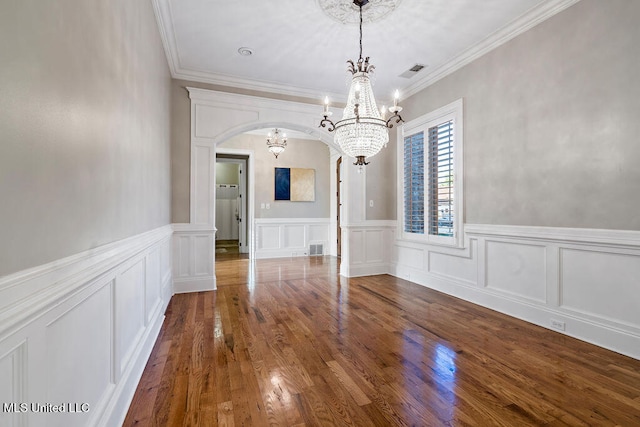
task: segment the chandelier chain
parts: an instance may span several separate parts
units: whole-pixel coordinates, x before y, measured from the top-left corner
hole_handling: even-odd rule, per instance
[[[360,5],[359,8],[360,20],[359,29],[360,33],[359,48],[360,48],[359,55],[359,59],[361,62],[362,58],[362,54],[363,48],[362,37],[363,31],[362,26],[363,28],[363,22],[362,5]]]

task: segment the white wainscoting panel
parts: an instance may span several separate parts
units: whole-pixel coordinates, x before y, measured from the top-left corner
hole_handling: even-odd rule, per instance
[[[348,277],[366,276],[386,273],[390,270],[391,250],[395,237],[396,221],[365,221],[357,223],[341,225],[343,246],[341,264],[341,275]]]
[[[0,278],[0,293],[4,298],[0,316],[0,396],[4,402],[27,405],[27,411],[0,412],[0,426],[46,426],[108,426],[121,425],[164,318],[164,312],[171,296],[171,261],[170,257],[172,228],[168,225],[163,227],[47,264]],[[32,405],[65,405],[62,413],[30,411]]]
[[[370,263],[382,264],[389,261],[385,259],[385,248],[388,247],[385,240],[385,230],[379,229],[375,229],[371,230],[365,230],[366,240],[367,243],[364,249],[365,256],[365,260]]]
[[[301,256],[308,256],[310,244],[322,244],[324,248],[324,254],[328,254],[329,234],[330,219],[326,218],[275,218],[271,219],[261,218],[255,220],[256,239],[255,246],[255,259]]]
[[[145,326],[148,325],[157,310],[159,310],[161,305],[162,285],[161,279],[162,275],[160,260],[161,258],[161,254],[159,249],[151,250],[145,260],[146,264],[145,269],[146,274],[145,289]]]
[[[640,232],[632,231],[528,227],[467,224],[465,228],[465,246],[461,249],[402,240],[395,241],[390,268],[391,274],[589,342],[640,359]]]
[[[544,245],[533,245],[494,240],[485,240],[485,278],[485,286],[499,291],[508,293],[521,298],[543,303],[546,303],[546,268],[545,264],[546,256]]]
[[[257,252],[264,252],[268,250],[277,250],[284,246],[281,242],[281,225],[273,225],[261,224],[256,228],[257,234]]]
[[[560,278],[560,304],[562,308],[579,313],[599,318],[603,320],[622,322],[640,330],[640,254],[617,251],[590,250],[563,248],[560,252],[561,273]]]
[[[121,376],[135,350],[138,341],[145,328],[144,303],[144,284],[146,283],[143,259],[139,259],[125,266],[124,270],[117,276],[115,287],[115,326],[116,346],[115,351],[117,368],[116,372],[117,378]]]
[[[190,234],[180,234],[176,231],[173,239],[175,243],[174,246],[175,250],[174,255],[174,280],[188,278],[191,274],[191,254],[192,238]]]
[[[100,287],[97,291],[62,313],[56,313],[57,317],[46,326],[46,345],[47,353],[46,362],[47,382],[46,402],[70,402],[79,403],[92,402],[94,409],[104,408],[112,388],[112,343],[111,339],[112,311],[112,281]],[[90,412],[71,413],[67,412],[59,415],[45,417],[48,426],[86,425],[92,416]],[[137,288],[143,290],[139,283]],[[132,341],[130,346],[137,344]],[[135,284],[128,283],[133,288]],[[140,333],[135,337],[139,339]],[[75,381],[69,380],[76,377]]]
[[[475,286],[478,282],[478,257],[471,254],[477,254],[477,241],[472,239],[469,243],[470,250],[468,253],[463,251],[460,255],[446,254],[434,251],[428,251],[428,258],[429,272],[434,275],[442,277],[451,280],[455,280],[470,286]]]
[[[173,224],[174,233],[173,258],[174,271],[173,284],[175,293],[196,292],[215,289],[215,272],[214,267],[215,245],[215,235],[216,229],[206,225],[188,224]]]
[[[318,242],[328,241],[327,228],[327,224],[317,224],[319,225],[310,224],[308,230],[309,237],[309,241]],[[328,254],[328,250],[324,252]]]
[[[27,364],[26,355],[26,342],[24,340],[15,347],[9,348],[7,352],[0,355],[0,377],[2,380],[0,383],[0,404],[4,403],[15,404],[25,401],[26,380],[26,368]],[[25,425],[25,417],[20,415],[18,412],[8,413],[2,411],[0,414],[0,425],[22,426]]]
[[[194,254],[197,255],[193,257],[194,267],[193,269],[194,275],[199,277],[204,276],[209,276],[213,275],[213,251],[215,251],[215,235],[208,234],[202,235],[192,235],[193,244],[195,249]]]
[[[306,242],[310,234],[309,231],[310,226],[303,224],[297,224],[293,225],[283,225],[282,229],[284,236],[284,247],[303,251],[308,248],[306,248]]]
[[[401,245],[396,245],[396,262],[400,265],[405,266],[411,269],[421,270],[425,268],[425,259],[428,252],[421,248],[417,248],[409,246]]]

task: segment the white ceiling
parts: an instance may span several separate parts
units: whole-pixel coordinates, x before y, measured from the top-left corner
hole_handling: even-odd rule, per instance
[[[319,104],[326,94],[338,101],[344,101],[347,90],[346,60],[358,58],[358,26],[339,23],[325,14],[316,0],[153,0],[159,26],[172,75],[177,78],[318,99]],[[363,56],[369,56],[376,69],[374,92],[383,101],[390,100],[395,89],[399,89],[403,99],[569,6],[579,0],[402,0],[395,11],[380,21],[365,24],[363,30]],[[399,76],[417,63],[427,65],[425,69],[409,79]],[[249,47],[254,51],[252,56],[241,56],[238,52],[239,47]],[[371,0],[369,7],[382,0]],[[353,0],[339,0],[350,4]]]

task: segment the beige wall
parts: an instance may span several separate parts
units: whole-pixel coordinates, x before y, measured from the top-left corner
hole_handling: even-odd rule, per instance
[[[640,230],[640,144],[637,139],[640,134],[639,106],[640,90],[638,44],[640,40],[640,2],[627,0],[583,0],[578,3],[403,102],[403,117],[409,120],[464,97],[465,222],[470,223]]]
[[[0,7],[0,157],[0,276],[51,261],[155,228],[170,223],[170,77],[150,1],[71,1],[7,0]]]
[[[320,141],[308,140],[288,139],[288,144],[284,153],[280,154],[277,159],[268,150],[266,144],[266,136],[243,134],[232,138],[217,147],[250,150],[254,150],[255,184],[255,218],[329,218],[330,202],[330,180],[329,173],[335,169],[330,166],[329,149],[327,145]],[[294,168],[307,168],[315,170],[315,202],[274,201],[274,171],[275,167]],[[270,205],[270,209],[261,209],[262,203]]]

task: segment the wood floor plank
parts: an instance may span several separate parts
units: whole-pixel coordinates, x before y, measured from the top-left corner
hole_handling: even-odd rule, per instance
[[[167,310],[165,320],[123,425],[128,426],[476,426],[640,426],[640,362],[566,336],[387,275],[346,279],[338,275],[339,263],[335,258],[321,257],[250,261],[242,256],[225,255],[216,261],[218,291],[174,295]]]
[[[371,403],[371,401],[367,396],[357,385],[353,380],[340,365],[340,364],[335,361],[328,361],[327,364],[343,386],[349,393],[353,398],[357,405],[361,406],[366,405]]]
[[[235,427],[234,416],[234,410],[232,401],[225,401],[227,402],[222,402],[217,405],[217,423],[219,427]]]

